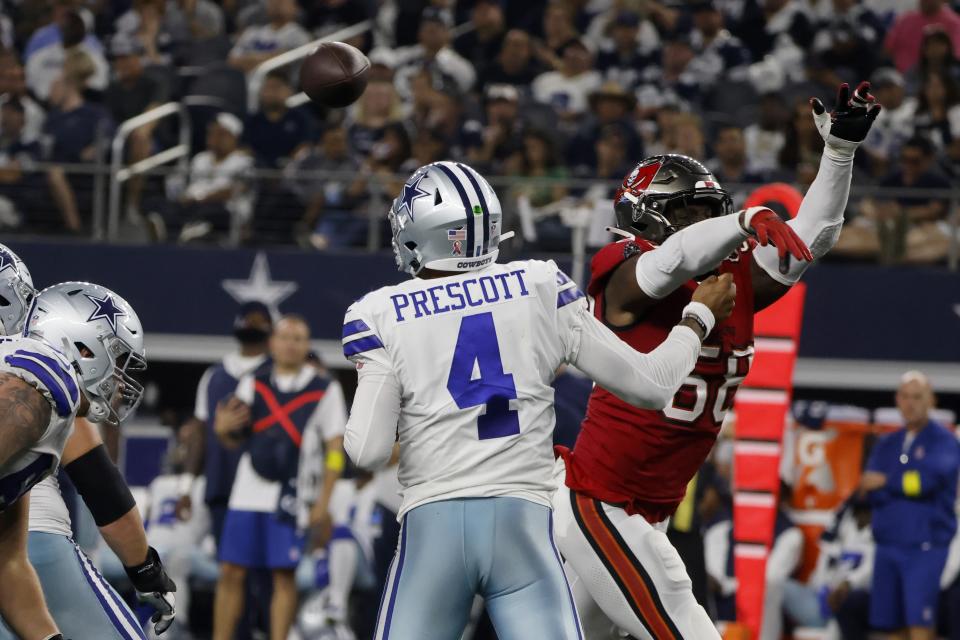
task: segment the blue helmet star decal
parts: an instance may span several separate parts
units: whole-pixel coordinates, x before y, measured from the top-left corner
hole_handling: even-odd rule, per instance
[[[398,215],[405,207],[412,221],[413,219],[413,201],[420,197],[429,196],[429,193],[421,189],[419,185],[426,174],[422,173],[404,185],[400,198],[400,203],[397,210]]]
[[[16,263],[13,257],[9,252],[4,249],[0,248],[0,273],[8,268],[12,268],[16,271]]]
[[[98,319],[105,319],[109,324],[116,335],[117,331],[117,319],[122,316],[127,316],[126,312],[115,303],[113,299],[109,294],[105,294],[102,299],[89,294],[83,294],[96,306],[88,319],[88,322]]]

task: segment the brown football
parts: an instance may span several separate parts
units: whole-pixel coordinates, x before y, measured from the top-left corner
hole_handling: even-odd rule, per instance
[[[315,50],[304,59],[300,69],[300,87],[313,102],[324,106],[334,108],[346,107],[360,97],[366,88],[370,62],[364,54],[353,46],[340,42],[321,43]]]

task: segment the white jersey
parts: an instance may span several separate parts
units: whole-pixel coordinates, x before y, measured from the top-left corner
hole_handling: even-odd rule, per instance
[[[61,495],[57,474],[53,473],[36,484],[31,491],[29,510],[29,530],[72,537],[71,520],[68,509]]]
[[[402,401],[397,434],[401,449],[399,477],[404,492],[399,516],[418,505],[453,498],[510,496],[549,506],[555,483],[553,476],[554,391],[550,384],[557,370],[578,348],[575,327],[587,312],[584,296],[553,262],[531,260],[491,265],[481,270],[432,280],[416,279],[374,291],[352,305],[346,313],[343,335],[345,355],[355,362],[362,378],[367,370],[389,370],[399,383]]]
[[[21,337],[2,337],[0,341],[0,372],[17,376],[38,390],[50,404],[52,409],[47,429],[38,441],[25,452],[0,467],[0,510],[13,503],[57,468],[67,439],[72,431],[73,423],[81,397],[81,383],[74,369],[61,353],[45,342],[31,338]]]

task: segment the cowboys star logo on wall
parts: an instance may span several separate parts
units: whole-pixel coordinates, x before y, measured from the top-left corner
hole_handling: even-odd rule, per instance
[[[117,326],[118,318],[127,315],[125,311],[117,305],[109,294],[106,294],[101,298],[88,294],[83,294],[96,306],[88,319],[89,322],[99,319],[105,319],[108,323],[115,334],[117,333]]]
[[[298,283],[293,281],[273,281],[266,253],[258,252],[254,260],[249,276],[246,280],[238,279],[226,279],[221,282],[223,289],[237,302],[241,304],[252,301],[260,302],[266,305],[275,316],[279,314],[278,306],[298,289]]]
[[[411,220],[413,220],[413,201],[421,197],[429,196],[429,193],[419,188],[419,185],[426,174],[422,173],[404,185],[402,193],[400,197],[400,204],[397,210],[398,215],[405,207]]]

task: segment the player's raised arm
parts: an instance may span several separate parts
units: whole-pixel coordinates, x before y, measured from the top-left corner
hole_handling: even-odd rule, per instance
[[[583,371],[601,386],[635,406],[660,410],[667,406],[696,363],[702,341],[709,334],[716,322],[723,320],[732,313],[736,290],[730,273],[719,276],[711,276],[702,283],[693,294],[692,301],[683,311],[681,320],[663,343],[649,353],[638,352],[621,340],[582,306],[570,312],[578,315],[573,321],[573,330],[576,336],[568,361]]]
[[[870,82],[861,82],[851,97],[849,86],[845,83],[839,88],[835,110],[828,113],[822,102],[814,97],[810,101],[816,126],[825,143],[817,175],[806,194],[795,218],[787,223],[808,246],[814,259],[822,257],[834,246],[840,234],[852,177],[853,161],[856,150],[866,137],[881,108],[870,91]],[[755,267],[754,272],[755,306],[757,310],[769,305],[785,293],[787,289],[798,281],[810,262],[785,260],[770,247],[759,247],[754,251]]]

